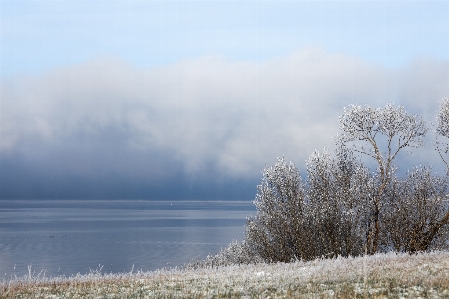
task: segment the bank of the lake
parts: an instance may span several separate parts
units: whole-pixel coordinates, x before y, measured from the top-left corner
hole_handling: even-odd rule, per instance
[[[210,269],[185,270],[177,269],[133,273],[107,274],[95,271],[85,275],[79,275],[67,278],[63,277],[48,278],[29,274],[21,278],[13,278],[1,282],[1,298],[449,298],[449,252],[432,252],[414,255],[390,253],[364,257],[350,258],[322,259],[304,262],[232,266]]]

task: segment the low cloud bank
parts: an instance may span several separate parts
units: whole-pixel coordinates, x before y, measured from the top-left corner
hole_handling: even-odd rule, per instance
[[[440,98],[449,95],[449,62],[420,59],[412,62],[406,67],[399,69],[387,69],[367,63],[357,58],[338,54],[330,54],[316,48],[308,48],[290,55],[263,62],[227,61],[215,56],[184,61],[159,68],[141,69],[115,58],[96,60],[31,77],[3,78],[1,82],[0,137],[0,197],[33,197],[40,196],[71,197],[110,197],[112,193],[124,197],[139,197],[156,198],[166,193],[179,198],[188,193],[193,197],[196,190],[204,190],[204,196],[231,197],[233,186],[247,196],[256,191],[253,183],[258,181],[263,167],[283,155],[301,165],[314,150],[332,146],[332,138],[338,131],[338,118],[345,106],[356,103],[383,106],[390,101],[405,106],[406,110],[424,115],[427,121],[433,121]]]

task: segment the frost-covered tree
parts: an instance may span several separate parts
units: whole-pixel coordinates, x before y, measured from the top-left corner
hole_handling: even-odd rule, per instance
[[[423,137],[428,130],[421,116],[408,114],[402,106],[396,106],[389,104],[384,108],[374,108],[367,105],[363,107],[362,106],[352,105],[344,109],[344,113],[340,118],[340,128],[343,133],[337,136],[338,141],[348,145],[351,150],[373,158],[377,164],[377,175],[379,180],[376,192],[372,198],[372,205],[373,209],[370,222],[370,230],[367,241],[367,249],[368,253],[373,254],[378,251],[380,232],[380,222],[381,199],[386,188],[391,181],[394,171],[394,161],[400,151],[407,148],[415,148],[423,146]]]
[[[257,209],[256,216],[248,218],[246,230],[246,241],[255,256],[259,256],[266,261],[275,261],[288,262],[294,259],[309,260],[319,257],[355,256],[363,253],[368,228],[371,197],[373,193],[373,181],[367,168],[341,145],[333,155],[326,150],[321,153],[315,151],[306,163],[308,176],[305,184],[303,184],[299,172],[292,162],[288,164],[280,157],[274,166],[263,170],[262,184],[258,186],[258,191],[254,203]]]
[[[371,198],[373,191],[373,182],[368,169],[343,146],[338,146],[333,157],[326,149],[321,153],[315,151],[306,163],[308,176],[307,183],[307,197],[314,238],[315,256],[357,256],[363,252],[369,221],[369,212],[371,208]]]
[[[246,229],[246,239],[252,251],[256,252],[263,259],[267,261],[276,261],[289,262],[295,258],[304,258],[302,254],[306,251],[306,247],[310,245],[308,238],[309,234],[304,232],[306,228],[304,225],[306,221],[303,217],[306,213],[304,210],[305,197],[305,193],[299,172],[293,163],[286,163],[283,158],[278,158],[274,166],[263,170],[263,175],[261,183],[257,188],[257,193],[254,203],[257,209],[256,216],[248,218]]]
[[[437,116],[437,129],[436,127],[437,137],[436,148],[439,154],[446,166],[449,173],[449,166],[447,157],[445,155],[449,154],[449,141],[448,143],[449,137],[449,100],[447,97],[442,99]],[[445,138],[445,140],[441,142],[438,138],[438,135]]]

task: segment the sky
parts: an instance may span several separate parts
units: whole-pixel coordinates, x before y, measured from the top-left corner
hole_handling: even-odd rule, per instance
[[[422,115],[428,123],[434,122],[440,100],[449,94],[449,1],[122,1],[82,0],[78,1],[0,0],[0,198],[172,199],[253,200],[264,167],[273,165],[278,156],[293,161],[305,178],[304,162],[314,151],[333,147],[334,137],[339,131],[338,118],[344,107],[354,104],[382,107],[389,103],[403,105],[408,112]],[[439,170],[441,163],[432,148],[432,129],[425,148],[400,158],[405,168],[420,163],[429,163]]]

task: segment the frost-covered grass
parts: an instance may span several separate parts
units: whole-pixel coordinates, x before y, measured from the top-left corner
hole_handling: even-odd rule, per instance
[[[389,253],[371,256],[352,258],[322,259],[306,262],[246,265],[190,270],[175,269],[133,273],[105,274],[100,271],[93,271],[89,274],[70,277],[55,277],[47,278],[40,275],[34,276],[30,273],[22,278],[11,278],[0,283],[0,298],[420,298],[449,298],[449,252],[432,252],[414,255]]]

